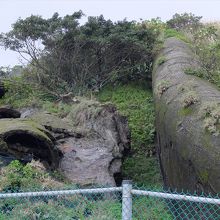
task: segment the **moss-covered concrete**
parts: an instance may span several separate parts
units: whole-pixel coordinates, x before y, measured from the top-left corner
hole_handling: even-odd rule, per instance
[[[17,159],[21,159],[25,157],[31,159],[36,158],[47,162],[53,167],[57,167],[59,162],[59,153],[55,147],[53,142],[52,137],[48,131],[41,124],[37,123],[30,119],[23,119],[20,118],[16,119],[0,119],[0,152],[6,154],[13,155],[13,157]]]
[[[164,49],[160,53],[159,57],[165,57],[166,61],[163,65],[158,66],[154,69],[153,80],[153,86],[156,114],[156,124],[158,144],[158,152],[165,186],[181,190],[202,191],[216,193],[220,192],[220,150],[219,146],[220,140],[218,133],[220,118],[219,104],[220,102],[220,93],[215,86],[194,76],[187,75],[184,73],[187,68],[199,68],[199,64],[188,45],[178,39],[170,38],[165,41]],[[163,93],[158,92],[158,86],[163,82],[170,82]]]
[[[23,119],[1,119],[0,122],[0,137],[4,137],[9,133],[17,131],[20,132],[27,132],[28,134],[32,134],[48,141],[49,142],[51,141],[47,135],[46,134],[47,132],[44,127],[37,123],[31,120]]]

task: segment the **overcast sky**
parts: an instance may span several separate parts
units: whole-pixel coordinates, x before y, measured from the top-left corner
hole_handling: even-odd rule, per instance
[[[81,9],[87,16],[96,16],[103,14],[106,19],[110,19],[114,21],[121,20],[125,18],[129,20],[138,20],[141,18],[145,20],[153,18],[159,17],[164,21],[171,18],[173,14],[178,13],[191,12],[197,15],[203,16],[204,20],[212,21],[215,20],[220,20],[220,1],[216,0],[168,0],[103,0],[0,0],[0,33],[9,31],[12,23],[14,23],[19,17],[24,18],[29,16],[32,14],[37,15],[41,15],[46,18],[51,17],[54,12],[58,12],[62,16],[72,13]],[[3,66],[19,64],[18,56],[15,52],[5,51],[0,48],[0,66]]]

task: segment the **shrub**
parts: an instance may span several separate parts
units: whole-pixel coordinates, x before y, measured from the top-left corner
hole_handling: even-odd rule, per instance
[[[202,16],[197,16],[191,13],[185,13],[181,14],[175,13],[177,14],[173,15],[172,19],[168,20],[167,23],[168,27],[178,30],[188,30],[188,31],[197,29],[198,28],[201,26],[202,26],[201,20],[202,18]]]
[[[3,168],[2,168],[1,172],[0,181],[0,187],[1,191],[8,192],[14,192],[28,190],[42,189],[45,188],[58,187],[64,184],[54,178],[43,166],[40,162],[36,161],[32,161],[32,162],[25,165],[18,161],[19,160],[14,160],[7,166]]]
[[[152,25],[139,25],[138,22],[125,20],[113,23],[111,20],[105,20],[103,16],[93,17],[88,17],[88,21],[84,24],[80,26],[79,21],[84,14],[80,11],[60,18],[57,12],[50,19],[43,19],[42,17],[33,15],[24,19],[19,19],[13,26],[13,30],[9,32],[0,35],[0,42],[5,48],[24,53],[30,56],[31,60],[25,71],[29,72],[28,79],[35,82],[50,91],[54,91],[59,94],[66,93],[71,91],[76,95],[81,95],[85,93],[89,90],[98,90],[109,83],[126,82],[141,79],[146,79],[151,73],[153,57],[153,49],[157,39],[158,29],[153,28],[159,22],[151,22]],[[36,47],[40,41],[41,48]]]

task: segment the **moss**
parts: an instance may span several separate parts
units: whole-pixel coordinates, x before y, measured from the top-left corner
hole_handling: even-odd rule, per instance
[[[188,151],[187,147],[183,146],[185,147],[181,147],[180,149],[180,153],[183,159],[187,160],[189,155],[189,149]]]
[[[183,94],[182,98],[181,99],[181,104],[183,108],[187,108],[194,104],[199,102],[199,100],[198,96],[195,91],[188,91],[187,93]]]
[[[209,133],[205,133],[203,136],[202,142],[203,146],[210,149],[212,147],[211,138],[210,134]]]
[[[31,116],[31,120],[44,126],[50,127],[53,128],[61,129],[70,130],[72,129],[72,127],[69,123],[69,121],[64,121],[60,118],[57,116],[50,114],[46,112],[39,112]]]
[[[0,139],[0,149],[3,151],[7,151],[8,148],[7,144],[4,140]]]
[[[209,175],[208,171],[206,170],[200,172],[199,177],[203,184],[204,184],[208,183]]]
[[[166,62],[167,60],[165,56],[162,56],[160,57],[156,60],[156,64],[154,65],[159,66]]]
[[[157,94],[160,98],[162,96],[165,91],[167,91],[171,84],[170,83],[168,80],[162,80],[158,82],[156,86],[156,92],[155,90],[156,96]]]
[[[193,108],[183,108],[179,110],[179,115],[182,116],[187,116],[192,114],[193,112]]]
[[[30,135],[31,133],[35,136],[37,136],[45,139],[50,142],[51,141],[49,137],[45,134],[47,134],[47,131],[43,127],[31,120],[21,119],[1,119],[0,122],[0,135],[2,136],[6,133],[13,131],[24,131],[29,133]]]
[[[196,76],[201,77],[204,75],[204,70],[202,69],[195,68],[189,67],[185,69],[184,72],[184,73],[188,75],[192,75]]]
[[[154,183],[161,184],[159,168],[159,166],[155,157],[149,157],[150,152],[155,152],[154,147],[155,128],[154,124],[155,116],[153,100],[152,93],[145,84],[139,83],[132,83],[125,85],[120,85],[113,87],[107,87],[100,92],[98,99],[103,102],[112,102],[117,108],[121,114],[128,117],[128,121],[131,132],[131,141],[132,155],[124,161],[123,166],[123,177],[126,178],[132,179],[139,184],[149,185]]]
[[[190,43],[189,37],[188,39],[184,34],[180,32],[175,30],[176,29],[167,28],[166,30],[165,28],[164,34],[164,38],[167,38],[174,37],[185,42],[186,43]]]
[[[220,133],[219,127],[220,123],[220,104],[215,102],[207,102],[202,105],[200,110],[199,113],[199,118],[200,116],[203,120],[203,128],[208,131],[208,132],[214,136],[218,136]]]

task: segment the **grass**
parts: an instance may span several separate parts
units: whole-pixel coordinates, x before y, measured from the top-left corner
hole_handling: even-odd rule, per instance
[[[158,164],[157,160],[155,156],[153,156],[155,152],[154,142],[155,132],[154,119],[155,121],[154,109],[152,93],[150,89],[147,89],[147,85],[140,83],[131,83],[126,85],[121,85],[113,87],[108,87],[102,90],[98,96],[98,99],[102,102],[111,102],[115,104],[120,113],[128,117],[128,121],[131,132],[131,146],[132,152],[130,156],[124,161],[123,166],[123,174],[124,178],[132,179],[136,183],[140,185],[161,185],[160,173]]]
[[[165,28],[164,35],[165,40],[167,38],[174,37],[185,42],[186,43],[190,43],[190,41],[183,33],[179,32],[174,29],[167,28],[166,30]]]
[[[86,194],[51,196],[40,196],[20,198],[9,198],[1,199],[0,204],[0,220],[32,219],[51,220],[73,220],[71,219],[80,220],[120,220],[122,217],[122,212],[121,193],[116,192],[111,194],[101,193]],[[55,188],[44,188],[45,179],[51,184],[53,175],[50,175],[43,170],[39,162],[34,161],[25,165],[21,164],[18,160],[13,161],[2,170],[0,184],[2,192],[15,192],[55,190]],[[161,219],[171,219],[166,204],[163,200],[141,196],[133,196],[133,220],[146,219],[152,220]],[[60,189],[67,189],[67,184],[63,183]],[[77,189],[80,187],[75,185],[68,189]]]

